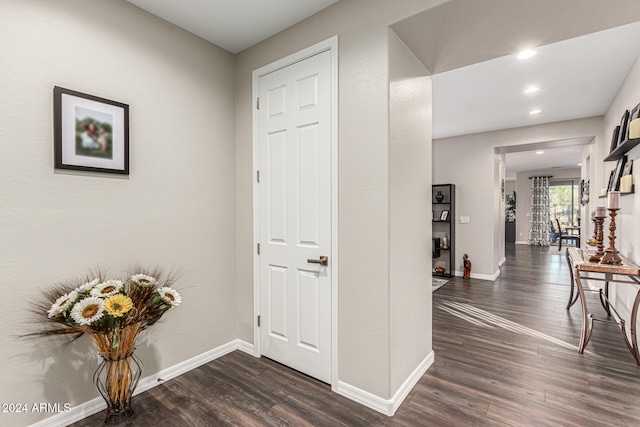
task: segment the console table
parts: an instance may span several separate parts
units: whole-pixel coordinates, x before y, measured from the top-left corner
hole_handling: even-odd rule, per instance
[[[640,352],[636,335],[636,327],[638,311],[640,304],[640,267],[621,256],[622,265],[611,265],[588,261],[591,253],[579,248],[567,248],[566,257],[571,277],[570,295],[567,310],[580,298],[582,311],[582,326],[579,351],[582,354],[591,337],[595,320],[606,322],[616,323],[620,328],[626,344],[637,363],[640,367]],[[609,283],[625,283],[639,286],[631,311],[630,326],[630,342],[625,329],[625,320],[621,318],[615,309],[609,302]],[[588,310],[585,294],[585,290],[582,285],[582,280],[604,281],[604,289],[597,289],[602,306],[609,317],[614,317],[614,321],[598,319]]]

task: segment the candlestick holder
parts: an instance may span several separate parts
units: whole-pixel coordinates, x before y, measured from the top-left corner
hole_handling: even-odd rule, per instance
[[[594,217],[595,226],[594,224],[594,239],[596,244],[592,245],[597,247],[597,250],[589,259],[590,262],[600,262],[604,253],[604,242],[603,244],[604,234],[603,227],[605,216]]]
[[[622,262],[615,247],[615,233],[616,227],[615,220],[616,212],[620,209],[614,208],[616,209],[609,208],[610,215],[611,219],[609,228],[610,232],[609,237],[609,246],[606,250],[605,253],[600,262],[602,264],[612,264],[621,265]]]
[[[587,241],[587,244],[590,246],[596,246],[597,244],[597,219],[594,217],[596,216],[592,216],[591,220],[593,223],[594,230],[592,238]]]

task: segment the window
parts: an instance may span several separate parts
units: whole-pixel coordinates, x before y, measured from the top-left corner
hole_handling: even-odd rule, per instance
[[[553,223],[553,228],[555,228],[555,219],[557,218],[563,228],[567,225],[579,225],[579,186],[580,182],[578,178],[566,180],[551,181],[549,185],[550,218]]]

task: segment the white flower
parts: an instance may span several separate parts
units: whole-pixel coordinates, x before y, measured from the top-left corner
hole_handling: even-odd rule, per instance
[[[75,290],[58,298],[52,306],[48,312],[48,316],[51,318],[55,317],[67,311],[73,304],[77,298],[78,292]]]
[[[92,290],[99,282],[99,278],[97,278],[93,280],[93,281],[85,283],[84,285],[79,286],[76,290],[80,293],[85,293]]]
[[[80,325],[89,325],[95,321],[103,317],[104,313],[104,303],[103,299],[96,297],[88,297],[78,302],[73,308],[70,314],[74,321]]]
[[[132,276],[130,280],[135,284],[140,286],[143,287],[151,287],[155,285],[156,281],[156,279],[150,276],[149,276],[142,274],[137,274]]]
[[[182,300],[178,292],[173,289],[169,287],[161,287],[157,291],[164,303],[174,307],[180,304]]]
[[[104,298],[108,297],[117,293],[121,290],[123,286],[123,282],[119,280],[108,280],[104,282],[99,284],[98,284],[91,290],[90,295],[94,297],[100,297]]]

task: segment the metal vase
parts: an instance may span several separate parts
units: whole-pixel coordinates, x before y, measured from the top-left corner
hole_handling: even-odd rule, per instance
[[[107,404],[107,413],[105,425],[116,426],[129,425],[133,419],[134,413],[131,407],[131,400],[135,389],[142,372],[142,361],[133,353],[119,359],[112,359],[102,356],[102,361],[94,373],[94,382],[100,394],[105,400]]]

